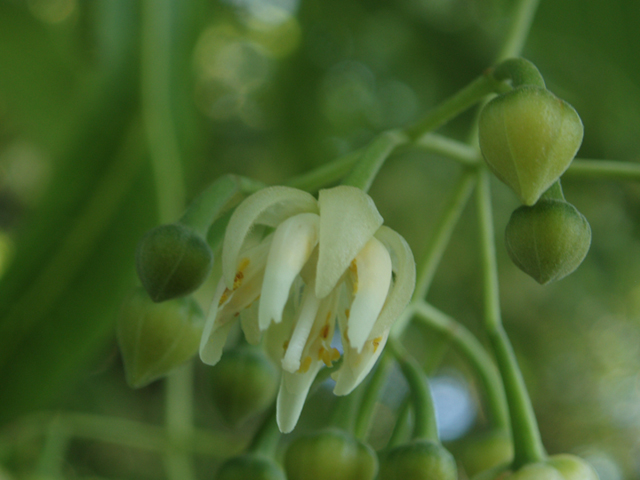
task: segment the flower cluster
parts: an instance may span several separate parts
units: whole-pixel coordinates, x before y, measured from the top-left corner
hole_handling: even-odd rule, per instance
[[[409,301],[415,285],[415,265],[410,248],[401,236],[382,224],[383,220],[370,197],[357,187],[341,186],[320,191],[318,200],[308,193],[288,187],[279,186],[264,189],[247,198],[236,210],[229,221],[222,248],[222,274],[205,327],[200,347],[202,361],[213,366],[220,360],[229,330],[238,316],[248,343],[260,343],[264,332],[266,347],[282,365],[282,376],[277,405],[277,418],[280,429],[286,433],[295,427],[310,387],[320,369],[339,359],[342,353],[331,344],[337,322],[342,342],[343,363],[334,374],[336,395],[347,395],[358,385],[372,368],[383,349],[392,325]]]

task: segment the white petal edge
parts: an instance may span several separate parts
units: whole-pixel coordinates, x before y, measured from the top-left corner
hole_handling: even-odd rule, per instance
[[[318,241],[319,215],[311,213],[303,213],[291,217],[281,223],[275,231],[267,260],[259,307],[259,326],[262,331],[266,330],[272,320],[276,323],[280,323],[283,310],[289,296],[292,284],[311,255]]]
[[[311,288],[306,288],[299,316],[295,324],[286,352],[282,361],[282,366],[283,370],[293,373],[297,371],[300,367],[302,354],[316,319],[320,303]]]
[[[363,348],[382,309],[390,287],[392,274],[392,263],[389,252],[382,242],[372,237],[354,259],[357,270],[357,287],[354,299],[351,305],[348,323],[348,335],[351,346],[361,353]]]
[[[369,336],[369,340],[380,336],[384,331],[388,330],[402,313],[411,299],[415,288],[416,276],[416,268],[414,258],[410,247],[401,235],[386,226],[381,226],[374,236],[387,248],[390,254],[395,279],[381,312]]]
[[[236,209],[232,215],[226,230],[222,252],[222,269],[227,288],[232,288],[238,265],[238,257],[242,249],[245,240],[253,225],[259,223],[267,223],[273,226],[294,215],[301,213],[318,213],[317,200],[309,193],[294,188],[282,186],[275,186],[266,188],[255,193],[243,201]]]
[[[389,329],[379,337],[366,342],[362,352],[358,353],[355,349],[345,346],[343,354],[343,362],[339,370],[331,376],[336,382],[334,389],[334,395],[346,395],[352,392],[362,381],[371,370],[384,349],[389,335]]]
[[[321,299],[328,295],[335,286],[353,259],[382,224],[383,220],[370,196],[358,188],[350,186],[338,186],[333,188],[320,190],[318,203],[320,211],[320,227],[319,256],[316,277],[316,296]]]
[[[318,372],[323,366],[323,362],[312,362],[308,371],[304,373],[291,373],[283,370],[282,378],[277,400],[277,408],[276,417],[279,428],[282,433],[288,433],[292,431],[296,425],[306,400],[310,388]]]

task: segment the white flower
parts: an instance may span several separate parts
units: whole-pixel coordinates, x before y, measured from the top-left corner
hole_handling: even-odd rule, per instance
[[[371,198],[361,190],[349,185],[320,191],[318,200],[306,192],[288,187],[270,187],[255,193],[240,204],[230,219],[222,248],[222,275],[204,331],[200,347],[200,356],[205,363],[213,365],[220,359],[227,335],[236,317],[241,315],[241,325],[248,341],[257,344],[265,331],[267,345],[280,361],[283,371],[277,406],[277,419],[281,431],[288,433],[295,427],[309,389],[319,370],[325,365],[329,366],[340,357],[340,352],[331,346],[337,319],[341,334],[344,359],[340,369],[334,373],[336,395],[347,395],[358,385],[372,368],[381,353],[393,323],[407,305],[415,285],[415,266],[410,248],[400,235],[386,227]]]

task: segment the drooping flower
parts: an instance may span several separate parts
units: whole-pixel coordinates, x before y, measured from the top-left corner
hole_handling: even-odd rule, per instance
[[[334,374],[336,395],[347,395],[358,385],[372,368],[386,343],[391,327],[410,299],[415,283],[415,266],[410,248],[400,235],[386,227],[371,198],[361,190],[351,186],[339,186],[320,191],[318,200],[308,193],[288,187],[270,187],[257,192],[240,204],[230,219],[222,248],[222,274],[205,327],[200,347],[200,356],[205,363],[213,365],[220,359],[228,333],[236,318],[240,316],[242,328],[248,341],[254,344],[260,342],[263,331],[267,334],[267,342],[281,363],[283,372],[278,398],[277,418],[280,429],[287,433],[295,427],[310,387],[319,370],[340,358],[340,352],[331,345],[337,320],[342,340],[343,364]]]

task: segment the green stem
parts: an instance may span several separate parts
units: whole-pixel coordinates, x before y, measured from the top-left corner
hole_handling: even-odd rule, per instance
[[[354,186],[367,192],[376,176],[386,160],[398,146],[408,143],[408,138],[402,132],[396,131],[387,131],[382,133],[377,137],[365,148],[351,171],[342,183],[346,185]]]
[[[430,390],[424,374],[422,370],[413,357],[408,354],[400,342],[394,338],[389,338],[388,342],[388,346],[396,359],[409,385],[410,391],[415,413],[414,438],[421,439],[427,439],[439,443],[439,439],[434,405]]]
[[[499,292],[494,241],[494,234],[488,170],[484,169],[480,173],[477,191],[478,213],[480,228],[480,243],[482,251],[483,282],[484,288],[484,313],[486,330],[491,342],[502,378],[509,407],[514,447],[514,458],[513,467],[517,469],[527,463],[540,461],[547,457],[542,443],[539,430],[531,402],[514,353],[502,325],[499,303]]]
[[[348,395],[338,397],[334,406],[330,422],[332,426],[350,433],[354,433],[354,420],[357,407],[358,409],[360,396],[362,389],[362,385]]]
[[[417,278],[416,285],[413,296],[414,299],[425,298],[439,264],[453,232],[467,203],[475,184],[476,176],[474,172],[465,172],[456,186],[453,194],[449,201],[447,208],[441,217],[425,253],[417,269]]]
[[[540,199],[558,200],[565,201],[564,193],[563,192],[560,179],[558,179],[541,195]]]
[[[609,160],[579,159],[574,159],[568,170],[564,173],[563,177],[570,178],[588,178],[603,179],[626,180],[636,181],[640,180],[640,163]]]
[[[495,67],[493,74],[496,80],[500,81],[505,80],[510,80],[513,88],[525,85],[533,85],[544,89],[546,86],[543,77],[535,65],[531,62],[523,58],[510,58],[502,62]]]
[[[61,420],[59,416],[55,416],[50,422],[42,451],[36,468],[36,472],[44,476],[58,477],[62,475],[62,469],[67,449],[71,439],[69,432]]]
[[[539,2],[539,0],[518,0],[514,8],[514,12],[510,16],[512,20],[501,50],[497,58],[497,63],[509,58],[520,56],[530,31]]]
[[[357,415],[354,432],[355,437],[363,441],[367,438],[370,429],[372,416],[381,391],[386,382],[392,363],[389,355],[384,352],[363,394],[363,398]]]
[[[248,449],[249,452],[256,453],[260,453],[268,457],[273,458],[276,452],[277,446],[281,436],[276,419],[276,405],[274,404],[256,433]]]
[[[406,440],[409,436],[409,417],[411,410],[411,403],[409,399],[410,395],[407,395],[403,401],[399,409],[395,425],[386,447],[387,450],[393,448],[406,442]]]
[[[190,226],[200,235],[205,237],[209,229],[215,220],[228,209],[232,207],[242,199],[242,194],[250,194],[266,186],[265,184],[242,176],[228,174],[220,177],[216,180],[194,200],[190,204],[180,219],[180,223]]]
[[[412,142],[416,141],[431,131],[436,129],[444,124],[448,121],[472,106],[486,96],[492,93],[498,93],[511,90],[510,87],[495,80],[490,70],[489,70],[458,92],[433,109],[421,120],[406,130],[406,133]]]
[[[474,370],[479,379],[485,393],[489,417],[495,427],[509,429],[509,413],[502,381],[495,363],[475,336],[460,323],[424,301],[415,301],[414,306],[415,314],[427,327],[441,334],[453,344],[458,353],[462,355]]]
[[[179,145],[173,122],[173,115],[171,105],[171,74],[172,8],[173,0],[144,0],[142,8],[142,40],[141,63],[142,95],[142,109],[154,174],[160,223],[168,223],[178,218],[183,209],[185,201],[184,182]]]
[[[192,397],[193,387],[193,373],[192,364],[191,363],[171,373],[166,379],[165,420],[167,432],[171,447],[166,451],[165,462],[169,479],[179,480],[192,480],[196,479],[191,457],[180,447],[186,439],[192,436],[193,426],[193,401]]]
[[[437,134],[433,132],[429,132],[419,138],[414,142],[414,146],[431,153],[455,160],[466,166],[474,166],[479,164],[482,159],[477,150],[465,143],[454,140],[442,135]]]
[[[346,176],[353,168],[365,149],[361,148],[338,158],[311,171],[287,181],[285,184],[289,186],[311,192],[317,191],[321,188],[336,182]]]

